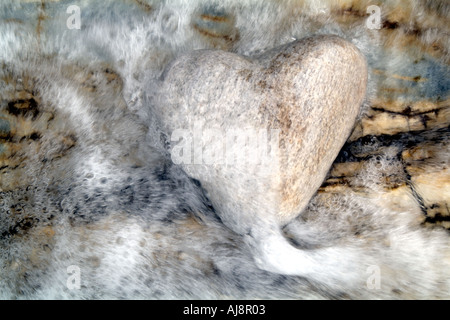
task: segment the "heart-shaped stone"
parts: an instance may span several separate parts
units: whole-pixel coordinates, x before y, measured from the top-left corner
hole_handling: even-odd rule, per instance
[[[332,36],[316,36],[293,42],[257,57],[246,57],[223,51],[201,50],[179,57],[170,64],[164,73],[157,97],[153,104],[159,107],[155,111],[165,132],[171,140],[170,149],[174,161],[182,166],[188,175],[200,181],[214,206],[224,222],[235,231],[244,234],[254,233],[254,225],[261,225],[261,221],[280,226],[287,223],[299,215],[323,181],[331,165],[350,133],[365,95],[367,79],[367,66],[364,57],[354,45],[338,37]]]

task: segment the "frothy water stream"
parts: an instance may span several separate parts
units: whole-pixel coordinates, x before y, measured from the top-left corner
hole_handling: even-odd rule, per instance
[[[326,205],[314,197],[304,215],[283,229],[294,246],[306,250],[346,246],[352,248],[338,257],[323,256],[324,273],[331,274],[328,282],[317,281],[321,276],[306,278],[281,275],[260,270],[241,238],[222,223],[201,186],[173,164],[164,147],[168,137],[163,137],[151,111],[164,106],[149,105],[166,66],[178,55],[200,49],[219,49],[250,56],[313,34],[332,34],[341,36],[354,44],[366,55],[371,66],[383,66],[391,57],[377,45],[376,34],[367,30],[364,19],[347,29],[330,17],[333,13],[327,1],[284,1],[101,1],[7,1],[0,4],[0,139],[0,166],[4,169],[0,182],[0,298],[64,299],[131,298],[155,299],[174,298],[324,298],[449,297],[450,255],[448,235],[442,230],[430,230],[419,227],[420,206],[390,210],[382,205],[383,190],[376,188],[385,171],[399,172],[397,160],[383,154],[360,179],[376,195],[371,198],[360,194],[332,195]],[[417,72],[429,72],[429,80],[417,93],[447,91],[449,82],[438,82],[447,69],[444,64],[428,65],[426,60],[416,64]],[[69,28],[74,11],[67,10],[72,4],[80,8],[80,29]],[[368,101],[376,95],[378,85],[376,75],[369,74]],[[348,262],[352,271],[345,274],[334,273],[333,264],[340,265]],[[373,274],[372,270],[380,270],[382,287],[370,286]],[[81,286],[68,270],[71,265],[79,267]]]

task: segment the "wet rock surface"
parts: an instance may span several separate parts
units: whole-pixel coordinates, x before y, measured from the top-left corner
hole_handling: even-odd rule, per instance
[[[173,135],[176,130],[186,130],[190,145],[186,145],[181,165],[187,174],[201,182],[222,219],[234,227],[237,221],[245,221],[246,217],[236,217],[242,215],[263,220],[273,215],[280,224],[288,223],[302,211],[323,180],[331,164],[349,135],[365,95],[367,71],[365,59],[353,45],[337,37],[312,37],[273,50],[266,56],[251,58],[228,54],[222,51],[204,51],[183,56],[173,62],[165,72],[158,98],[153,104],[164,106],[155,110],[167,135],[172,137],[172,160],[177,152],[178,135],[174,140]],[[230,135],[236,136],[238,148],[229,143]],[[246,133],[240,129],[250,130],[254,134],[248,137],[241,137]],[[267,139],[258,139],[261,129],[267,134]],[[217,135],[207,136],[207,130],[216,130]],[[202,154],[192,150],[198,144]],[[215,157],[205,157],[215,152]],[[200,136],[193,136],[198,129]],[[240,145],[239,139],[246,139]],[[247,158],[239,158],[243,153]],[[272,133],[277,130],[276,138]]]
[[[77,30],[66,30],[67,1],[31,1],[1,12],[0,40],[17,31],[19,48],[15,51],[1,41],[0,114],[0,293],[7,298],[81,297],[226,298],[448,298],[450,253],[448,235],[450,229],[449,160],[449,82],[448,5],[446,1],[396,2],[340,1],[314,7],[309,1],[293,1],[285,6],[275,3],[250,5],[227,2],[214,7],[197,4],[174,6],[165,11],[156,2],[141,1],[122,1],[105,8],[79,3],[85,18],[82,30],[89,30],[77,39]],[[357,287],[332,286],[264,272],[255,267],[239,237],[225,228],[199,187],[187,187],[191,182],[165,164],[148,156],[135,142],[143,140],[149,124],[139,120],[144,86],[134,86],[145,78],[141,70],[151,70],[156,80],[170,61],[181,52],[214,48],[250,56],[315,33],[338,35],[354,43],[368,59],[369,87],[366,102],[351,134],[331,167],[325,180],[301,216],[283,229],[286,235],[297,247],[308,249],[345,243],[362,244],[361,264],[381,266],[382,290],[368,290],[365,277]],[[75,292],[66,289],[67,265],[82,265],[86,274],[83,290]],[[382,14],[380,29],[367,29],[367,6],[379,5]],[[106,33],[92,27],[91,17],[105,18],[111,12],[110,32]],[[146,17],[152,22],[127,29],[121,23],[128,11],[136,14],[127,23]],[[75,94],[66,91],[60,96],[46,92],[53,82],[53,88],[76,88]],[[59,31],[67,33],[55,42],[70,49],[58,51],[52,43]],[[84,45],[90,48],[77,56],[75,48]],[[148,29],[148,39],[132,32]],[[305,223],[311,226],[311,234],[297,227]],[[157,169],[147,170],[157,162]],[[89,10],[103,12],[97,16]]]

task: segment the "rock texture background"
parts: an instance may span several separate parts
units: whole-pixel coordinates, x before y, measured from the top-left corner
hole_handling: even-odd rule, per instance
[[[450,4],[446,1],[297,1],[201,2],[116,1],[107,4],[84,1],[31,1],[6,2],[0,6],[0,259],[0,298],[78,297],[209,298],[436,298],[449,298],[448,283],[450,212],[449,130],[450,48]],[[319,33],[340,35],[358,46],[369,61],[369,91],[365,104],[352,133],[318,192],[296,223],[286,226],[285,232],[295,245],[306,248],[352,242],[365,250],[360,261],[381,267],[382,285],[381,290],[368,290],[362,278],[360,286],[348,288],[345,284],[323,284],[265,273],[255,268],[237,236],[228,230],[217,220],[198,186],[186,184],[187,179],[149,150],[158,149],[150,116],[144,107],[148,88],[177,54],[195,49],[212,48],[252,55],[305,36]],[[77,264],[87,269],[81,291],[70,291],[66,287],[67,264]],[[72,4],[81,7],[81,30],[71,30],[66,27],[67,7]],[[377,5],[381,10],[381,29],[371,29],[366,26],[368,5]],[[298,228],[300,224],[309,225],[308,232]]]

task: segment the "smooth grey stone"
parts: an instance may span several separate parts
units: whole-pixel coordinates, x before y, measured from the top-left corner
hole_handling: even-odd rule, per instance
[[[332,163],[351,132],[365,95],[367,80],[367,65],[364,57],[354,45],[338,37],[332,36],[316,36],[293,42],[257,57],[244,57],[230,52],[207,50],[196,51],[179,57],[170,64],[163,75],[161,84],[153,105],[158,106],[155,112],[164,131],[171,140],[170,150],[174,161],[182,166],[188,175],[200,181],[215,208],[225,224],[238,233],[250,235],[257,248],[260,241],[268,241],[270,232],[280,241],[279,228],[298,216],[322,183]],[[233,143],[233,135],[237,140],[252,130],[258,134],[268,132],[268,138],[257,140],[264,143],[262,148],[255,143],[256,138],[248,136],[246,141]]]

